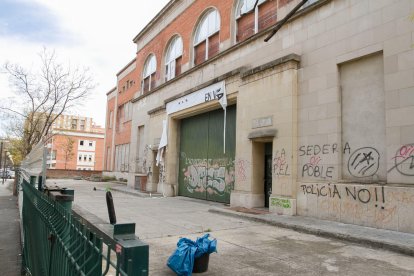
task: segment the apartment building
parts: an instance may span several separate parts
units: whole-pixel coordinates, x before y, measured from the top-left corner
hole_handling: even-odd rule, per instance
[[[396,1],[310,0],[296,12],[278,32],[271,36],[273,30],[282,19],[299,4],[299,0],[259,0],[255,7],[255,0],[172,0],[132,39],[137,47],[137,56],[118,74],[117,87],[108,93],[107,142],[105,147],[107,168],[114,172],[123,171],[130,187],[161,192],[168,196],[178,195],[226,203],[232,206],[265,207],[276,214],[309,216],[355,224],[414,233],[414,220],[407,219],[414,210],[414,45],[414,2],[409,0]],[[131,120],[120,120],[117,116],[124,116],[127,102]],[[108,138],[109,126],[120,129]]]
[[[95,125],[92,118],[69,115],[60,115],[52,126],[52,135],[49,146],[48,144],[49,152],[47,161],[48,169],[73,170],[86,170],[101,171],[103,170],[104,138],[104,128]]]

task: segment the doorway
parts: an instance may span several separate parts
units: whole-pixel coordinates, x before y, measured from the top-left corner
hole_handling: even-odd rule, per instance
[[[230,203],[230,195],[234,186],[236,131],[236,105],[232,105],[227,107],[225,151],[224,150],[224,112],[221,108],[187,118],[181,120],[180,139],[179,170],[179,174],[178,178],[179,186],[178,194],[182,196],[224,203]]]
[[[272,142],[268,142],[263,146],[265,147],[264,162],[265,166],[264,167],[264,187],[265,203],[265,207],[269,209],[269,197],[271,196],[272,192]]]

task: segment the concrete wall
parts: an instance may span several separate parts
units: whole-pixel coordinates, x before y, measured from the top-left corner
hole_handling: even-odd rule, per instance
[[[72,170],[54,169],[48,169],[47,172],[47,178],[68,178],[81,177],[85,178],[86,177],[91,177],[92,175],[96,176],[100,176],[102,175],[102,171],[98,171],[80,170]]]

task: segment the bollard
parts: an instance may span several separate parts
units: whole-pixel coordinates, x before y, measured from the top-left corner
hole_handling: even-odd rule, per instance
[[[109,220],[112,225],[116,224],[116,216],[113,202],[113,198],[111,193],[112,192],[108,191],[106,193],[106,201],[108,210]]]

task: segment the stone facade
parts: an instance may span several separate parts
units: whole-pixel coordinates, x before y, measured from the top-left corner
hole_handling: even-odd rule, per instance
[[[263,30],[240,42],[236,42],[236,10],[239,1],[171,1],[134,40],[137,45],[136,69],[137,83],[141,83],[141,77],[146,58],[151,53],[155,54],[157,62],[156,87],[143,95],[138,87],[132,101],[134,110],[130,130],[130,163],[139,162],[140,172],[128,172],[128,185],[134,188],[137,177],[145,177],[146,189],[173,196],[178,194],[178,177],[180,149],[180,123],[184,118],[221,108],[219,101],[208,101],[171,113],[167,112],[168,103],[220,81],[225,81],[228,105],[237,105],[236,128],[235,182],[230,201],[231,206],[263,207],[268,196],[270,211],[279,214],[310,216],[368,226],[414,233],[414,223],[411,214],[414,210],[414,76],[414,22],[411,18],[414,11],[414,2],[409,0],[394,1],[390,0],[373,1],[327,0],[314,1],[300,10],[267,42],[263,41],[272,27]],[[205,11],[213,7],[218,10],[221,18],[219,54],[194,67],[192,40],[198,24]],[[178,34],[183,38],[182,73],[169,81],[164,80],[163,55],[171,37]],[[265,166],[264,156],[265,145],[272,145],[272,188],[265,192],[263,181]],[[162,133],[163,119],[168,123],[168,143],[164,156],[164,165],[158,168],[155,161]],[[282,19],[299,1],[284,1],[278,0],[277,19]]]

